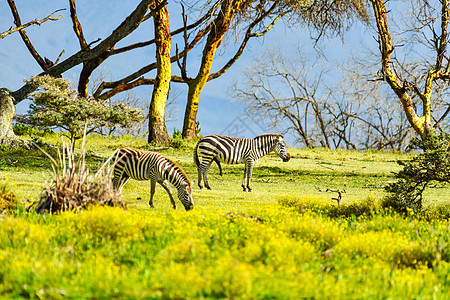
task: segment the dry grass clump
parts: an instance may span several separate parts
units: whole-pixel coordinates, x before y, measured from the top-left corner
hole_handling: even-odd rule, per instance
[[[14,209],[17,205],[18,200],[15,194],[9,191],[7,184],[0,182],[0,213]]]
[[[37,214],[46,211],[53,213],[64,211],[82,210],[92,205],[111,206],[118,206],[124,208],[120,192],[114,190],[111,178],[112,168],[108,159],[95,175],[91,175],[86,167],[86,161],[85,138],[83,138],[82,148],[80,157],[76,161],[73,149],[63,143],[62,150],[58,149],[58,156],[56,160],[43,150],[41,149],[52,161],[53,175],[52,173],[53,182],[46,181],[46,187],[40,195],[36,210]]]

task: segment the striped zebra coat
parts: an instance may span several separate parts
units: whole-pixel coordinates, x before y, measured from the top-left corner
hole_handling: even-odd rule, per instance
[[[216,162],[222,176],[222,170],[220,162],[231,164],[245,163],[244,175],[242,183],[243,190],[253,191],[250,184],[254,164],[262,157],[271,151],[275,151],[286,163],[290,158],[287,147],[282,135],[278,134],[263,134],[252,139],[242,138],[236,138],[217,135],[209,135],[202,138],[197,144],[194,151],[194,161],[198,170],[198,186],[203,189],[202,178],[207,189],[211,189],[207,179],[207,173],[212,162]],[[200,163],[199,155],[203,159]]]
[[[176,205],[172,195],[172,192],[168,182],[175,186],[178,192],[178,197],[184,206],[186,210],[192,209],[194,205],[192,194],[191,184],[182,168],[172,161],[160,154],[155,152],[136,149],[129,147],[118,149],[115,154],[116,158],[113,171],[113,187],[121,191],[123,187],[130,178],[137,180],[151,180],[151,191],[149,205],[153,208],[153,198],[157,182],[167,191],[173,208],[176,209]]]

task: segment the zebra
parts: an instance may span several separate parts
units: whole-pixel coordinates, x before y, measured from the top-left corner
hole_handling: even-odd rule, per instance
[[[169,159],[158,153],[129,147],[125,147],[117,150],[115,154],[116,158],[113,171],[113,185],[115,189],[121,191],[123,187],[130,178],[137,180],[151,180],[151,191],[149,205],[153,208],[153,198],[157,181],[168,193],[173,208],[176,209],[176,205],[172,195],[172,191],[168,183],[169,182],[175,186],[178,191],[178,197],[187,211],[193,208],[194,204],[192,193],[191,184],[186,174],[179,165]]]
[[[273,150],[286,162],[290,160],[290,156],[283,136],[279,134],[263,134],[252,139],[244,138],[238,138],[216,135],[208,135],[199,140],[194,149],[194,161],[198,170],[198,185],[202,190],[202,177],[203,177],[206,188],[211,190],[207,178],[207,173],[212,162],[216,162],[219,168],[220,174],[222,177],[222,168],[220,162],[231,164],[245,163],[244,175],[242,185],[244,191],[252,191],[250,184],[254,164],[262,157]],[[203,161],[200,163],[198,151]]]

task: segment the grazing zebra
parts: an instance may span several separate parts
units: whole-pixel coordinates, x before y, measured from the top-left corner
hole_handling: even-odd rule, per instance
[[[207,179],[207,173],[212,162],[216,162],[219,168],[222,177],[222,170],[220,162],[231,164],[245,163],[244,177],[242,183],[243,190],[253,191],[250,184],[254,164],[263,156],[274,150],[286,163],[290,158],[287,147],[282,135],[278,134],[263,134],[252,139],[242,138],[236,138],[217,135],[209,135],[202,138],[197,144],[194,151],[194,161],[198,169],[198,185],[202,190],[202,175],[207,189],[211,189]],[[200,164],[198,150],[203,161]]]
[[[115,189],[122,190],[123,187],[130,178],[138,180],[151,180],[151,192],[149,204],[153,208],[153,198],[157,181],[166,191],[169,195],[172,206],[176,210],[176,205],[172,195],[172,192],[168,182],[174,185],[178,191],[178,197],[184,206],[186,210],[192,209],[194,205],[192,194],[191,184],[183,170],[174,162],[158,153],[126,147],[117,150],[116,156],[116,160],[113,171],[113,185]]]

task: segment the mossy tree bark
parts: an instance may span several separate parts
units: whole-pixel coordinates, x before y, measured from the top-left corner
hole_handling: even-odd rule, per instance
[[[11,96],[11,92],[5,88],[1,88],[0,91],[0,140],[11,138],[15,137],[13,130],[12,122],[15,115],[15,111],[16,111],[13,97]]]
[[[168,98],[171,78],[171,58],[170,54],[171,46],[171,40],[169,20],[169,14],[167,5],[156,13],[154,17],[155,38],[156,50],[156,57],[157,71],[149,111],[149,129],[148,142],[155,142],[159,144],[165,144],[170,138],[168,134],[165,122],[165,110],[167,98]],[[163,1],[158,0],[155,4],[158,4]]]

